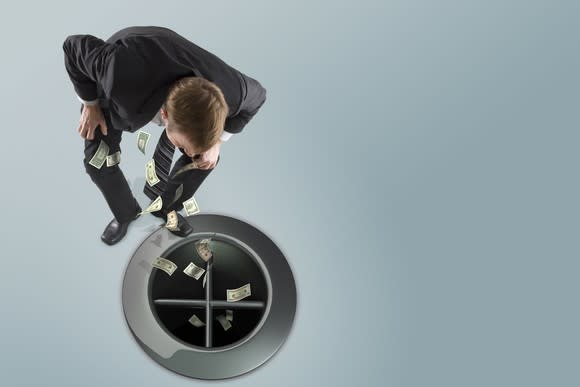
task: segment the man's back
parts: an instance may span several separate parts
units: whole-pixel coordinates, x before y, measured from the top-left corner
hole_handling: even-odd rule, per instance
[[[123,29],[115,33],[105,42],[90,35],[70,35],[65,42],[70,51],[99,50],[106,54],[101,57],[95,56],[90,63],[84,63],[87,67],[96,66],[95,74],[101,74],[97,82],[97,97],[103,106],[110,110],[113,123],[120,129],[134,131],[143,126],[153,118],[165,100],[169,88],[177,79],[188,76],[199,76],[216,84],[222,91],[229,108],[228,117],[235,116],[238,112],[246,92],[245,83],[240,72],[230,66],[216,56],[167,28],[150,26],[136,26]]]

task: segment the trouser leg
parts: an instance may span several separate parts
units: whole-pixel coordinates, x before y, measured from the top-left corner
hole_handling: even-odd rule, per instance
[[[207,177],[219,164],[220,156],[218,157],[215,168],[204,170],[202,169],[195,169],[182,173],[176,177],[173,176],[179,169],[192,162],[191,158],[185,154],[182,154],[171,170],[169,179],[165,190],[162,195],[163,207],[157,215],[165,217],[170,212],[174,210],[179,211],[182,207],[182,203],[193,196],[196,191]],[[181,196],[177,198],[175,196],[177,190],[180,185],[183,185],[183,190]],[[153,200],[156,198],[150,198]]]
[[[85,139],[84,157],[83,162],[87,173],[102,193],[114,216],[120,223],[125,223],[134,218],[141,210],[139,205],[132,193],[125,177],[118,164],[113,166],[108,167],[106,163],[99,169],[89,164],[89,162],[97,150],[101,140],[105,142],[109,147],[109,156],[120,150],[120,144],[122,131],[114,129],[107,118],[107,114],[103,110],[108,126],[108,136],[102,135],[99,127],[96,129],[94,139],[90,140]]]

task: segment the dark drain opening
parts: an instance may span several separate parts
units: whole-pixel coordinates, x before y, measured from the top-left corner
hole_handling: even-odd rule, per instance
[[[192,239],[174,249],[168,251],[163,257],[175,263],[178,267],[171,276],[160,270],[153,269],[149,285],[149,294],[152,306],[162,327],[176,338],[190,345],[209,350],[231,345],[245,338],[253,332],[263,318],[268,299],[268,290],[262,269],[251,255],[239,245],[212,237],[213,259],[206,263],[196,254],[195,243],[200,239]],[[226,290],[239,288],[247,283],[251,284],[251,295],[237,302],[227,302]],[[198,281],[182,272],[191,262],[206,270],[206,284],[203,288],[203,276]],[[231,327],[226,331],[217,319],[219,315],[226,316],[226,310],[232,310]],[[195,314],[206,326],[196,327],[188,321]]]

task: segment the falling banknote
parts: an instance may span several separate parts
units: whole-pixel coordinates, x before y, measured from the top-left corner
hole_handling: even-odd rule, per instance
[[[237,289],[227,289],[227,302],[236,302],[251,295],[251,288],[249,283]]]
[[[196,327],[200,327],[205,326],[205,323],[203,322],[194,314],[188,321],[194,326]]]
[[[107,167],[111,167],[120,163],[121,157],[121,153],[122,152],[118,151],[114,153],[114,154],[106,156],[106,163]]]
[[[89,162],[89,164],[98,169],[102,167],[106,160],[109,150],[109,146],[103,141],[101,139],[98,147],[95,153]]]
[[[232,326],[229,320],[227,320],[226,316],[222,315],[219,315],[215,317],[221,325],[224,330],[225,331],[226,331],[232,327]]]
[[[233,319],[233,311],[231,310],[226,310],[226,315],[225,315],[227,320],[231,322]]]
[[[202,283],[202,287],[205,288],[206,282],[207,273],[205,274],[204,275]]]
[[[149,133],[143,131],[139,131],[137,139],[137,145],[140,151],[144,154],[145,154],[145,149],[147,144],[150,137]]]
[[[147,182],[150,186],[154,186],[156,184],[161,180],[156,176],[155,166],[155,162],[153,158],[146,163],[146,178]]]
[[[177,265],[169,260],[166,259],[162,257],[158,257],[153,260],[152,265],[153,266],[165,272],[169,275],[171,276],[177,267]]]
[[[162,199],[159,195],[145,210],[138,214],[140,215],[146,213],[154,212],[159,211],[162,207]]]
[[[197,281],[205,273],[205,269],[199,267],[193,263],[190,263],[183,271],[185,274],[196,279]]]
[[[191,198],[186,201],[182,203],[187,215],[192,215],[197,213],[200,212],[199,208],[193,196]]]
[[[195,243],[195,248],[198,255],[206,262],[213,256],[213,253],[209,245],[211,239],[207,238],[199,241]]]
[[[171,211],[171,212],[167,214],[167,221],[165,227],[168,229],[172,231],[177,231],[179,230],[178,225],[178,219],[176,211]]]

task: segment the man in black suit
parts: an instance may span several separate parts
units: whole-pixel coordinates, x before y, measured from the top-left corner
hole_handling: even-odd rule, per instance
[[[169,29],[161,27],[130,27],[118,31],[105,41],[91,35],[71,35],[64,40],[65,67],[79,99],[83,103],[78,131],[85,140],[84,165],[88,174],[103,194],[114,216],[100,238],[107,244],[117,243],[126,233],[129,224],[141,211],[117,162],[97,168],[89,163],[102,141],[108,145],[108,156],[119,152],[122,131],[134,132],[151,121],[165,127],[155,153],[156,171],[162,181],[151,188],[146,182],[145,192],[152,200],[161,195],[164,208],[153,214],[166,220],[169,212],[180,209],[182,200],[175,200],[177,187],[182,186],[181,198],[189,198],[218,163],[221,143],[227,141],[232,134],[239,133],[265,102],[266,91],[257,81],[226,64],[222,60]],[[192,231],[186,220],[178,213],[178,231],[172,232],[183,237]],[[175,177],[175,172],[191,162],[193,158],[199,166]],[[174,147],[180,148],[182,155],[169,173]],[[167,162],[167,170],[157,168]]]

